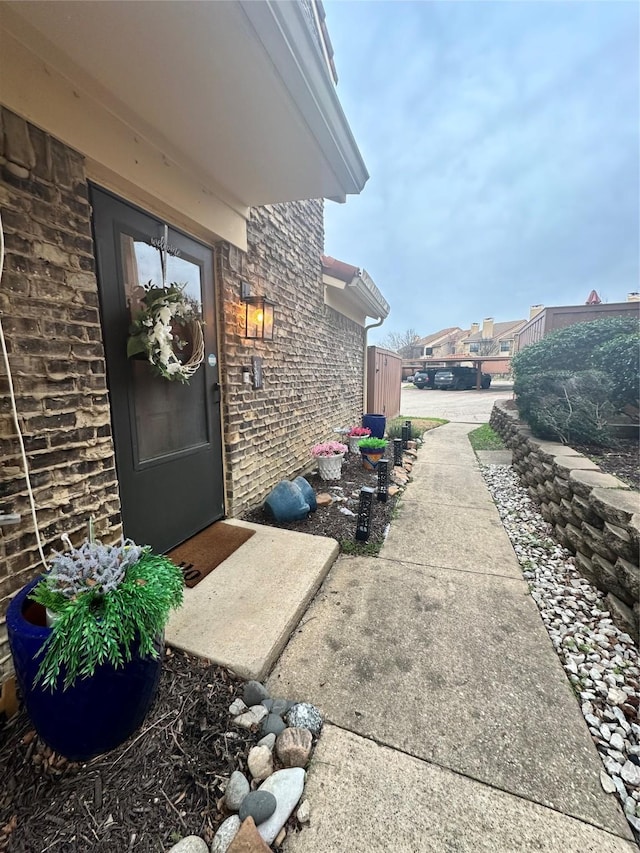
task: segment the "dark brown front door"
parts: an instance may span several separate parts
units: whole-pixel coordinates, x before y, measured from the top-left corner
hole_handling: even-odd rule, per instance
[[[213,254],[210,248],[165,225],[162,221],[93,186],[91,192],[100,304],[124,534],[140,544],[148,544],[163,553],[224,515],[220,411],[213,285]],[[127,359],[127,335],[140,286],[163,283],[163,260],[165,264],[164,282],[185,285],[185,294],[202,306],[206,358],[187,385],[155,375],[147,359]]]

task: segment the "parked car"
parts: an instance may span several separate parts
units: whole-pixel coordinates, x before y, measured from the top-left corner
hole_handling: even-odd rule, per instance
[[[475,368],[462,366],[454,366],[452,367],[438,370],[435,374],[433,381],[433,387],[441,389],[458,390],[466,390],[476,388],[477,382],[477,372]],[[482,373],[481,382],[482,389],[488,389],[491,384],[491,378],[490,374]]]
[[[428,369],[419,370],[414,374],[413,381],[414,385],[420,389],[424,389],[426,388],[433,389],[433,381],[438,368],[430,368]]]

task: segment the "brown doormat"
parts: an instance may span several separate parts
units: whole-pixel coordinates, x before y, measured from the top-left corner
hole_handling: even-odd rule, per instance
[[[168,553],[168,557],[182,569],[186,586],[192,588],[228,557],[241,545],[254,535],[255,531],[242,527],[220,522],[216,522]]]

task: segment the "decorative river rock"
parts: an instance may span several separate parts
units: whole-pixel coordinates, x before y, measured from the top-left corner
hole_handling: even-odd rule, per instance
[[[290,768],[277,771],[262,783],[258,790],[271,792],[275,797],[277,802],[276,809],[272,816],[258,827],[259,834],[268,844],[272,844],[279,832],[286,822],[302,795],[304,787],[305,771],[301,768]]]
[[[285,714],[285,719],[289,726],[293,728],[302,728],[310,730],[314,734],[318,735],[322,727],[322,718],[317,708],[313,704],[303,702],[295,705]]]
[[[249,815],[253,818],[256,825],[258,826],[272,816],[276,809],[277,804],[275,796],[271,792],[264,790],[257,790],[246,795],[240,807],[238,817],[243,822]]]

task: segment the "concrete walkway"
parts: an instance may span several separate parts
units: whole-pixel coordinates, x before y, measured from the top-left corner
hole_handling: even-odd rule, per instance
[[[379,558],[340,557],[334,565],[267,681],[273,695],[314,702],[327,718],[308,776],[306,793],[311,805],[311,824],[285,841],[285,853],[421,853],[425,851],[547,851],[551,853],[634,853],[637,849],[615,797],[604,793],[598,780],[601,764],[575,698],[527,588],[466,436],[471,425],[449,424],[428,433],[399,512]]]

